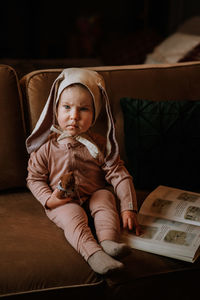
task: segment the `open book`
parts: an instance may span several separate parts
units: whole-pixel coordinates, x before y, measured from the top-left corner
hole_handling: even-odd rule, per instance
[[[158,186],[154,191],[149,194],[141,206],[138,216],[139,222],[143,231],[142,235],[137,236],[132,232],[125,230],[122,233],[122,240],[128,244],[133,248],[186,261],[190,262],[194,262],[200,253],[200,194],[174,188],[163,186]]]

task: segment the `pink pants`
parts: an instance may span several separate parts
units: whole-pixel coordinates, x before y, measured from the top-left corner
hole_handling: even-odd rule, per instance
[[[64,233],[67,240],[84,258],[87,262],[89,256],[101,249],[101,247],[98,243],[94,237],[88,224],[88,220],[87,215],[83,207],[73,201],[64,205],[51,210],[47,211],[47,215],[56,225],[64,230]],[[89,201],[89,208],[94,221],[96,232],[97,237],[99,242],[102,242],[104,240],[109,240],[118,241],[120,229],[120,225],[119,216],[116,207],[116,203],[114,195],[110,191],[101,189],[95,192],[88,201]]]

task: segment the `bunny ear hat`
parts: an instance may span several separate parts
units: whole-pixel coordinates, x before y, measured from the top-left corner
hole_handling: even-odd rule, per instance
[[[47,141],[48,135],[50,134],[52,126],[56,125],[56,106],[59,100],[61,94],[64,89],[70,85],[78,83],[84,85],[89,91],[93,97],[95,114],[93,124],[94,124],[100,112],[103,100],[104,99],[108,120],[107,139],[107,153],[106,157],[105,162],[107,166],[111,166],[116,160],[119,154],[119,150],[115,135],[115,128],[108,97],[105,86],[105,83],[103,77],[95,71],[82,68],[69,68],[63,70],[61,74],[57,77],[52,86],[50,92],[49,96],[38,121],[33,131],[26,141],[26,145],[28,153],[35,151],[43,144]]]

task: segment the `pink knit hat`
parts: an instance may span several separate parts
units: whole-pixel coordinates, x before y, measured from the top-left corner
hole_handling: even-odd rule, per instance
[[[56,118],[55,114],[56,110],[56,105],[58,101],[63,90],[67,87],[73,84],[78,83],[84,85],[89,91],[93,97],[95,112],[94,120],[93,124],[94,124],[101,110],[103,99],[104,99],[108,119],[107,142],[107,153],[105,162],[109,167],[114,163],[117,158],[119,154],[119,150],[115,135],[115,128],[108,97],[105,86],[105,83],[103,78],[100,74],[95,71],[81,68],[67,68],[69,69],[64,69],[54,82],[51,88],[49,96],[38,121],[33,131],[26,141],[27,150],[29,154],[32,152],[37,150],[41,145],[45,143],[51,131],[50,129],[56,122]]]

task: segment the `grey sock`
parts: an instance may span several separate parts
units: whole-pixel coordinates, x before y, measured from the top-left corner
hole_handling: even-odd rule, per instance
[[[124,243],[120,243],[113,241],[109,240],[105,240],[100,243],[104,251],[109,255],[115,257],[120,256],[124,256],[129,254],[131,250],[131,248],[127,245]]]
[[[112,271],[119,269],[121,269],[123,266],[124,265],[120,262],[114,259],[107,254],[103,251],[99,250],[89,257],[88,262],[88,263],[93,270],[97,273],[104,275],[109,272]]]

